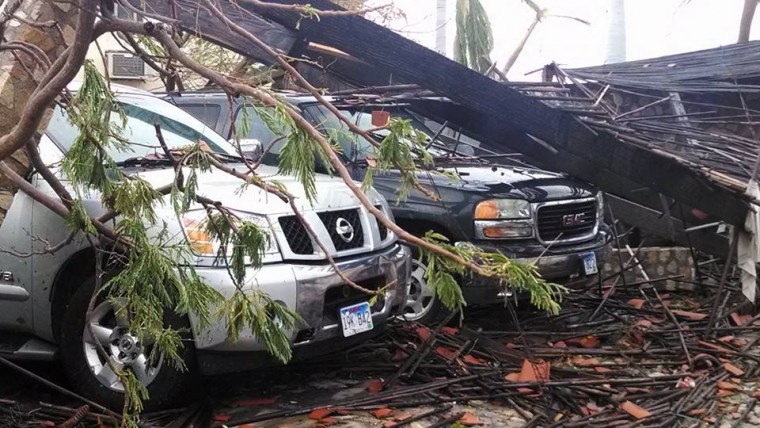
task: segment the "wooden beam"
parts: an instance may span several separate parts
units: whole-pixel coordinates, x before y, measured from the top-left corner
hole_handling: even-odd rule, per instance
[[[396,82],[415,83],[448,97],[477,113],[474,121],[462,124],[466,128],[494,136],[500,133],[506,137],[494,139],[498,151],[519,151],[555,169],[596,184],[607,190],[622,186],[629,188],[631,183],[662,193],[734,225],[743,225],[748,205],[740,196],[716,185],[686,166],[643,147],[619,141],[609,134],[596,134],[568,113],[557,110],[473,71],[387,29],[356,15],[323,16],[318,20],[305,18],[294,12],[266,7],[243,11],[234,3],[222,1],[218,3],[229,17],[281,52],[289,52],[298,41],[302,44],[314,43],[329,46],[365,63],[341,60],[351,64],[355,82],[364,79],[363,71],[375,70],[374,75],[394,76]],[[183,28],[221,45],[270,65],[272,60],[214,19],[210,13],[191,0],[174,0],[173,6],[168,2],[149,2],[152,12],[172,16],[175,9]],[[319,9],[340,9],[326,0],[309,0],[310,5]],[[524,138],[527,133],[553,147],[548,151],[534,140]],[[293,0],[271,0],[283,4],[293,4]],[[128,0],[139,7],[143,0]],[[373,85],[395,83],[387,82],[365,82]]]
[[[646,148],[617,140],[611,134],[596,134],[570,114],[552,108],[474,71],[381,26],[355,15],[322,16],[319,20],[301,19],[297,14],[270,8],[262,8],[257,11],[287,27],[299,30],[306,40],[331,46],[386,72],[398,76],[405,82],[418,84],[437,93],[442,94],[519,133],[530,134],[552,145],[563,159],[554,163],[562,165],[561,170],[580,178],[602,186],[598,171],[609,171],[627,180],[635,182],[736,225],[744,224],[748,205],[739,195],[709,182],[707,178],[675,160],[660,155]],[[530,151],[523,142],[504,141],[502,149]],[[335,9],[335,6],[325,0],[310,0],[309,4],[318,9]],[[292,4],[293,0],[272,0],[284,4]],[[577,163],[578,158],[588,162]]]

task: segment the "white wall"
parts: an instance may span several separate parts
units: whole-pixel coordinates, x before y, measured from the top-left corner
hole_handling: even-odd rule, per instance
[[[99,71],[105,76],[107,65],[107,59],[105,56],[106,52],[113,51],[124,52],[123,48],[112,34],[108,33],[100,37],[97,42],[103,55],[99,52],[98,47],[95,43],[91,44],[87,54],[87,59],[92,60]],[[165,91],[163,84],[154,70],[146,66],[146,77],[142,79],[124,79],[112,78],[112,82],[137,88],[153,92],[161,92]],[[77,76],[78,80],[82,78],[82,70]]]

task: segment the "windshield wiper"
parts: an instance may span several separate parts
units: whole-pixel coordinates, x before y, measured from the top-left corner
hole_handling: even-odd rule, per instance
[[[166,165],[173,166],[173,161],[164,155],[152,154],[153,155],[145,156],[133,157],[125,159],[116,163],[116,166],[120,167],[143,166],[162,166]]]
[[[213,152],[213,155],[216,157],[226,161],[241,162],[245,159],[252,160],[248,157],[243,157],[239,155],[231,154],[220,152]]]
[[[162,166],[166,165],[173,166],[173,161],[163,154],[156,153],[145,156],[132,157],[115,163],[119,167],[144,166]],[[225,162],[242,162],[243,160],[242,156],[219,152],[213,152],[212,155],[218,158]],[[179,159],[180,155],[175,155],[175,158]]]

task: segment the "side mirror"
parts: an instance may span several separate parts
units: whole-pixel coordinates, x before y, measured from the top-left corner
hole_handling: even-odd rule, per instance
[[[252,138],[240,138],[239,141],[241,151],[243,155],[249,158],[253,159],[257,159],[263,155],[263,145],[258,139]],[[237,143],[233,138],[228,141],[237,148]]]

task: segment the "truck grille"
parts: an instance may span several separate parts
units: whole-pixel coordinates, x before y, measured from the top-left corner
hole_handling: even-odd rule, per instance
[[[294,254],[305,255],[310,255],[314,253],[314,248],[310,237],[306,229],[296,216],[279,217],[279,223],[287,240],[289,247]]]
[[[596,212],[596,200],[571,203],[571,202],[554,205],[548,205],[539,207],[537,214],[537,227],[539,238],[545,242],[552,242],[556,240],[559,242],[576,239],[587,236],[593,233],[597,223]]]
[[[327,212],[318,214],[328,232],[337,252],[358,248],[364,246],[364,233],[358,209]]]

